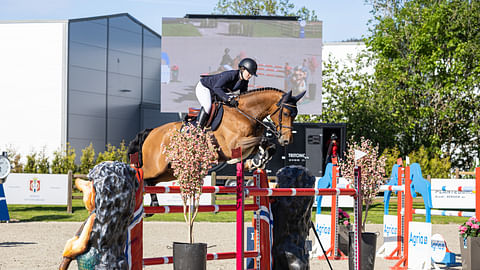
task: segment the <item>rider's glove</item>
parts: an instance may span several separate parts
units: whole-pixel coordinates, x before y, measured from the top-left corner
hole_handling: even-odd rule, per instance
[[[230,97],[227,101],[228,104],[233,107],[237,107],[238,105],[238,101],[234,98],[236,97]]]

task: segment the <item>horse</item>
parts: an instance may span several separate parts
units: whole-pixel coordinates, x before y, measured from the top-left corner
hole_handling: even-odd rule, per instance
[[[261,88],[248,91],[237,96],[238,107],[223,106],[224,110],[223,118],[217,129],[212,132],[215,143],[219,146],[218,162],[238,163],[239,159],[232,158],[232,150],[241,147],[243,160],[253,154],[258,154],[253,158],[245,161],[245,169],[250,170],[263,165],[270,157],[266,156],[270,152],[265,150],[271,146],[260,146],[265,128],[269,129],[276,137],[280,145],[284,146],[292,142],[292,131],[293,121],[298,112],[296,103],[305,95],[305,91],[296,96],[292,96],[292,91],[285,92],[275,88]],[[158,183],[174,180],[173,172],[165,156],[165,147],[169,145],[174,130],[181,130],[184,121],[168,123],[153,129],[144,130],[138,134],[134,140],[130,142],[127,152],[130,156],[138,151],[139,162],[144,174],[144,180],[147,185],[154,185]],[[262,121],[269,116],[276,128],[274,130]],[[152,203],[156,200],[156,196],[152,193]]]

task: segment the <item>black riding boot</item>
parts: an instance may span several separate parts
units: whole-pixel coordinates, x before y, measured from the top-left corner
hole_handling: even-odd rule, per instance
[[[208,120],[209,116],[209,114],[205,111],[206,110],[202,107],[197,117],[197,127],[204,128]]]

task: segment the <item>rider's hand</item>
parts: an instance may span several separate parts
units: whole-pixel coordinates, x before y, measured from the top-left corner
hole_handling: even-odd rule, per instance
[[[230,106],[235,107],[237,107],[238,106],[238,102],[234,97],[230,97],[227,102]]]

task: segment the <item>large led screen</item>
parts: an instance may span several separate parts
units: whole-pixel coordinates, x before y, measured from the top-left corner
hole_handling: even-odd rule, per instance
[[[225,70],[238,69],[238,63],[242,58],[249,57],[255,59],[258,64],[258,77],[253,77],[249,82],[249,90],[264,87],[274,87],[285,91],[292,90],[295,95],[306,90],[306,95],[298,105],[299,113],[308,114],[321,114],[322,86],[321,66],[322,40],[322,22],[308,22],[292,20],[205,18],[163,18],[162,27],[162,65],[161,108],[162,112],[186,112],[189,107],[199,107],[200,105],[196,98],[195,87],[199,80],[201,75],[218,73]]]

